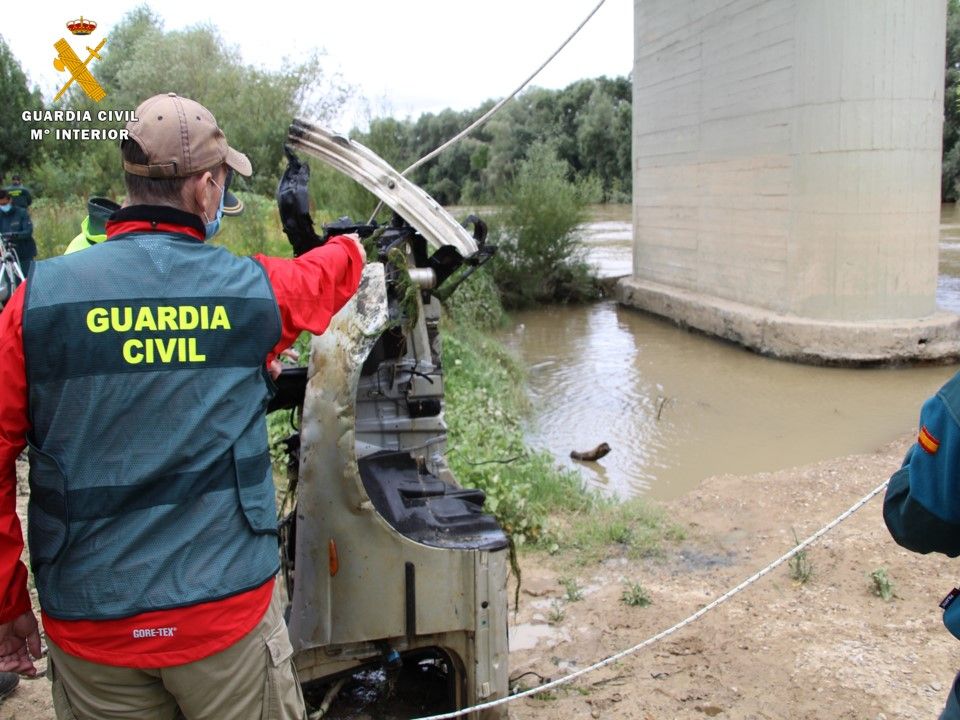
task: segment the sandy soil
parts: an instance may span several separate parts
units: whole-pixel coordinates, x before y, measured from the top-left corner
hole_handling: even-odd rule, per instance
[[[941,625],[937,602],[960,578],[960,569],[946,558],[915,556],[895,546],[884,529],[879,496],[807,552],[814,573],[806,584],[795,583],[785,565],[694,624],[651,647],[552,693],[548,699],[523,699],[511,705],[511,718],[731,718],[856,719],[936,718],[960,661],[960,647]],[[668,547],[664,558],[636,561],[614,557],[595,567],[578,567],[562,556],[525,556],[520,612],[512,618],[511,677],[531,671],[552,679],[635,644],[682,619],[794,546],[793,529],[802,539],[833,518],[895,471],[911,438],[905,438],[872,454],[847,457],[795,469],[741,477],[717,476],[666,508],[689,531],[687,540]],[[53,717],[47,680],[26,680],[0,707],[0,719],[37,720]],[[897,596],[887,603],[872,593],[871,571],[885,567]],[[625,582],[639,582],[653,601],[648,607],[629,607],[620,600]],[[575,577],[584,589],[583,600],[566,602],[561,577]],[[538,682],[535,675],[526,675],[527,686]]]
[[[511,712],[511,718],[703,718],[936,718],[960,662],[960,646],[941,625],[938,602],[960,579],[960,568],[947,558],[913,555],[893,544],[881,519],[882,494],[808,550],[813,576],[803,585],[792,580],[786,564],[680,632],[614,665],[584,677],[569,690],[556,690],[554,699],[519,701]],[[637,563],[614,558],[593,569],[565,566],[562,558],[527,559],[527,590],[517,621],[525,627],[545,624],[565,592],[556,580],[574,575],[586,589],[583,601],[562,603],[564,618],[532,649],[511,652],[511,675],[531,670],[553,678],[634,645],[699,609],[794,546],[793,528],[801,539],[822,527],[898,469],[911,438],[905,438],[872,454],[852,456],[794,469],[741,477],[721,476],[707,479],[699,488],[667,507],[688,530],[688,540],[668,550],[664,559]],[[653,601],[649,607],[629,607],[620,601],[624,581],[641,582]],[[887,603],[872,593],[871,572],[885,567],[896,596]]]

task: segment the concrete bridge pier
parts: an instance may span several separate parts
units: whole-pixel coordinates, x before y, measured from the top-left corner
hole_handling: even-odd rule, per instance
[[[946,0],[635,0],[635,35],[633,161],[634,271],[617,286],[617,298],[623,303],[742,344],[761,353],[802,361],[849,364],[948,359],[960,356],[960,317],[936,311],[935,297],[938,271],[939,195],[944,78]]]

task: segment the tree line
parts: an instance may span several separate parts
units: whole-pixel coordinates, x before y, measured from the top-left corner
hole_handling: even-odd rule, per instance
[[[955,201],[960,195],[960,0],[948,0],[945,56],[945,82],[941,198],[945,201]]]
[[[166,32],[161,19],[145,5],[130,11],[111,31],[101,59],[89,67],[106,92],[110,109],[132,109],[152,94],[171,91],[199,100],[211,110],[234,144],[249,156],[257,172],[241,189],[271,196],[284,164],[283,143],[291,118],[302,115],[323,123],[335,115],[355,91],[340,75],[326,73],[321,50],[272,72],[242,62],[239,51],[227,44],[212,25],[202,25]],[[580,80],[561,90],[529,89],[511,102],[480,130],[416,171],[411,177],[442,203],[494,203],[496,189],[512,178],[534,144],[544,141],[566,166],[569,179],[595,178],[596,201],[630,202],[630,80],[626,78]],[[99,106],[74,85],[60,101],[45,105],[38,90],[32,89],[19,63],[0,36],[0,174],[20,173],[40,197],[60,198],[98,194],[116,196],[123,193],[115,142],[55,141],[53,132],[42,140],[30,139],[31,124],[19,117],[24,110],[58,109],[89,110],[95,116]],[[414,119],[376,118],[350,135],[402,169],[453,136],[488,110],[495,101],[489,100],[472,110],[429,113]],[[90,127],[80,122],[44,123],[49,129]]]
[[[593,202],[631,202],[631,80],[625,77],[612,78],[581,79],[560,90],[530,88],[505,106],[484,125],[469,136],[414,172],[410,177],[443,204],[497,202],[496,189],[514,178],[520,164],[528,158],[530,149],[539,143],[548,145],[556,157],[566,165],[568,180],[593,181],[596,191]],[[400,169],[407,167],[483,116],[495,103],[489,100],[474,109],[460,112],[447,109],[437,114],[427,113],[414,120],[374,119],[366,132],[355,132],[353,136]]]
[[[107,92],[111,108],[133,108],[150,95],[171,90],[199,100],[211,109],[234,143],[251,157],[256,173],[241,189],[271,196],[284,164],[282,146],[290,120],[299,115],[323,122],[334,116],[355,90],[342,77],[324,72],[323,52],[317,51],[274,72],[244,64],[237,49],[228,45],[211,25],[199,25],[184,30],[164,31],[162,20],[146,6],[139,6],[113,27],[101,60],[90,66],[94,75]],[[412,174],[412,179],[443,204],[498,202],[497,191],[513,179],[534,146],[543,143],[564,166],[568,179],[591,184],[594,202],[631,202],[631,79],[624,77],[579,80],[558,91],[531,87],[509,103],[483,127]],[[45,105],[39,91],[33,87],[0,35],[0,174],[5,178],[18,171],[41,197],[60,198],[100,194],[118,196],[123,190],[113,142],[57,142],[52,139],[30,140],[30,124],[20,118],[21,111],[56,107],[95,111],[98,107],[77,86],[70,89],[62,102]],[[422,114],[418,119],[377,118],[350,134],[402,170],[462,130],[494,106],[489,99],[471,110]],[[941,193],[944,202],[960,198],[960,0],[947,0],[942,182]],[[332,191],[331,198],[349,197],[349,191]]]
[[[5,101],[0,106],[0,173],[19,172],[40,197],[57,198],[92,195],[118,196],[124,192],[115,141],[56,141],[52,132],[42,140],[30,140],[30,128],[39,124],[24,122],[19,115],[25,110],[62,109],[91,112],[94,117],[101,108],[132,110],[151,95],[170,91],[199,100],[210,109],[227,132],[232,144],[246,152],[257,171],[245,189],[272,195],[283,164],[283,142],[292,116],[303,113],[322,119],[339,109],[351,91],[343,79],[323,71],[322,53],[317,51],[274,72],[243,63],[238,50],[227,44],[212,25],[199,25],[184,30],[166,31],[160,18],[145,5],[128,12],[111,30],[101,58],[89,68],[108,96],[101,104],[94,103],[75,83],[59,101],[45,106],[37,90],[30,91],[20,65],[0,36],[0,91]],[[57,122],[41,124],[45,129],[102,127],[110,123]],[[113,124],[122,129],[123,121]]]

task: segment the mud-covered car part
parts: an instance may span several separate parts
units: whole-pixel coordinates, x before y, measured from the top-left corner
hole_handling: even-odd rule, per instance
[[[297,496],[296,510],[281,523],[282,558],[290,601],[288,625],[301,681],[324,680],[396,657],[417,658],[434,651],[450,674],[450,708],[461,708],[508,694],[507,600],[508,540],[493,517],[483,512],[483,492],[459,487],[447,464],[439,293],[490,258],[494,249],[485,246],[485,226],[475,218],[473,235],[434,201],[367,149],[300,120],[290,130],[289,144],[299,152],[322,159],[370,189],[395,211],[390,224],[379,227],[357,295],[334,317],[325,334],[314,337],[302,397],[296,388],[305,379],[280,376],[272,407],[294,407],[302,399],[299,436],[288,441]],[[344,218],[324,228],[323,236],[350,231],[363,233],[371,227]],[[490,720],[505,716],[500,708],[470,716]]]

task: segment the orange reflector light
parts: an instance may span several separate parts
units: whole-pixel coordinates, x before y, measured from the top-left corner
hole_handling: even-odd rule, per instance
[[[335,542],[332,538],[329,540],[328,547],[329,571],[331,577],[336,575],[339,569],[339,563],[338,554]]]

